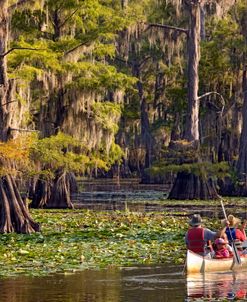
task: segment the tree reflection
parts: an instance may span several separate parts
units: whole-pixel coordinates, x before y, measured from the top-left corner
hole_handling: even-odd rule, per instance
[[[95,271],[89,270],[74,274],[57,275],[46,277],[25,277],[1,280],[0,281],[0,301],[17,302],[77,302],[116,302],[120,301],[119,297],[120,287],[119,278],[120,271],[116,270]]]

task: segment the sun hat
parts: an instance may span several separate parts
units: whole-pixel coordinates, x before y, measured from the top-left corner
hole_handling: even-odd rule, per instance
[[[226,244],[226,241],[222,238],[218,238],[215,240],[215,244]]]
[[[200,215],[201,214],[194,214],[191,219],[189,223],[189,225],[194,227],[197,226],[201,225],[202,223],[202,219]]]
[[[227,219],[229,222],[229,227],[235,227],[242,222],[241,221],[241,220],[235,217],[231,214],[229,215],[228,215]],[[222,220],[222,224],[225,224],[226,220],[224,220],[226,219]]]

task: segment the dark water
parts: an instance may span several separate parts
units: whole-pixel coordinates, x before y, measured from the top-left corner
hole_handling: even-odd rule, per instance
[[[99,271],[94,271],[90,270],[70,275],[56,275],[47,277],[37,278],[22,277],[12,279],[0,280],[0,301],[13,302],[93,302],[148,301],[182,301],[185,294],[185,281],[184,277],[181,273],[181,267],[164,267],[158,266],[156,267],[141,267],[120,269],[111,269]]]
[[[218,301],[226,301],[225,298],[230,298],[234,296],[243,301],[247,298],[246,292],[247,288],[247,281],[246,283],[247,272],[237,273],[217,273],[204,275],[198,275],[188,278],[182,274],[182,266],[154,266],[152,267],[137,267],[118,269],[112,269],[97,271],[89,270],[72,274],[35,278],[31,277],[23,277],[0,280],[0,301],[13,302],[133,302],[153,302],[204,301],[217,301],[212,299],[219,298]]]

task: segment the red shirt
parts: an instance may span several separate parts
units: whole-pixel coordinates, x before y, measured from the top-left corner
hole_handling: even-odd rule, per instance
[[[237,239],[241,241],[245,241],[246,239],[246,237],[240,229],[237,229],[235,230],[236,238]]]

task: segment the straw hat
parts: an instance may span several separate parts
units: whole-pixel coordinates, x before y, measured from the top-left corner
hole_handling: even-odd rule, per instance
[[[189,223],[190,226],[194,227],[198,226],[202,224],[202,219],[200,215],[201,214],[194,214],[191,219]]]
[[[241,221],[241,220],[237,218],[230,214],[231,215],[228,215],[227,219],[229,222],[229,227],[235,227],[242,222]],[[222,224],[225,224],[226,220],[224,220],[226,219],[222,220]]]

